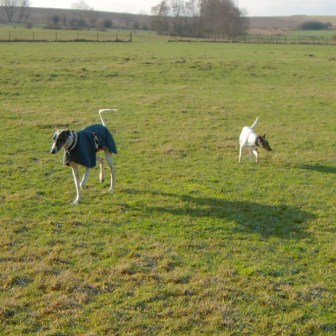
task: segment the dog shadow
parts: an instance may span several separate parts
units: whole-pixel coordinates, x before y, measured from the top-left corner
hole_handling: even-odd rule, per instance
[[[200,218],[205,218],[221,219],[234,222],[235,224],[232,230],[239,232],[254,233],[259,235],[264,238],[275,236],[285,239],[298,239],[307,238],[306,223],[316,217],[313,214],[285,204],[275,205],[260,204],[255,202],[226,200],[221,198],[195,196],[187,194],[179,195],[169,193],[153,192],[134,190],[128,190],[127,192],[133,194],[140,194],[144,195],[149,194],[154,197],[152,206],[147,203],[143,206],[138,203],[136,207],[140,210],[145,208],[149,212],[165,214],[170,214],[176,216],[188,216]],[[161,206],[162,197],[169,198],[169,205],[165,206]],[[217,229],[212,227],[214,231]]]
[[[318,164],[313,164],[315,165],[309,164],[302,164],[298,166],[298,168],[303,169],[314,171],[322,173],[332,174],[336,174],[336,167],[327,166]]]

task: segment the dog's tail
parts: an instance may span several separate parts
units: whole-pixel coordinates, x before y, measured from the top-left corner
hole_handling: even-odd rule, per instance
[[[116,109],[100,109],[99,111],[99,115],[103,126],[107,126],[106,125],[103,119],[102,114],[104,112],[115,112],[118,110]]]
[[[257,124],[259,120],[259,117],[257,117],[255,121],[250,127],[251,129],[255,129],[254,128]]]

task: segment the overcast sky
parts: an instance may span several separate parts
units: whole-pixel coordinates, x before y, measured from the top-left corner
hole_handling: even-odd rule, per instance
[[[246,12],[247,16],[276,16],[299,15],[336,15],[336,0],[234,0],[238,7],[247,11]],[[95,10],[117,12],[125,12],[139,14],[151,14],[151,8],[161,2],[160,0],[86,0],[85,2],[92,8]],[[74,3],[77,3],[81,0],[31,0],[31,7],[61,8],[70,9]]]

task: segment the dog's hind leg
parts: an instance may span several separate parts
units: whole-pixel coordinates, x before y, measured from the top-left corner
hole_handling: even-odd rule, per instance
[[[112,154],[107,150],[105,150],[105,154],[108,165],[110,170],[111,176],[111,183],[110,187],[109,192],[113,193],[114,192],[115,182],[115,173],[113,165]]]
[[[80,183],[80,188],[85,189],[86,187],[86,185],[89,174],[90,169],[88,168],[86,168],[85,172],[82,179]]]
[[[103,183],[105,178],[104,171],[104,159],[100,157],[97,156],[97,161],[99,162],[100,168],[99,179],[101,183]]]
[[[79,175],[78,166],[76,163],[72,162],[69,162],[70,166],[71,166],[74,179],[77,195],[75,200],[74,200],[73,204],[78,204],[80,201],[81,197],[81,193],[79,179]]]
[[[244,147],[240,146],[239,153],[239,163],[241,163],[242,158],[242,154],[243,148]]]

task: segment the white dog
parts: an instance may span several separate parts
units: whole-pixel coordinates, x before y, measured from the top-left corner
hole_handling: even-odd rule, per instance
[[[240,146],[239,155],[239,162],[241,162],[243,149],[245,146],[250,147],[250,161],[252,157],[252,153],[254,154],[256,158],[256,162],[258,163],[258,156],[257,147],[261,147],[268,151],[272,150],[268,142],[265,137],[267,135],[259,136],[259,135],[255,133],[254,128],[257,124],[259,120],[258,116],[255,121],[250,127],[246,126],[242,129],[239,139]]]

